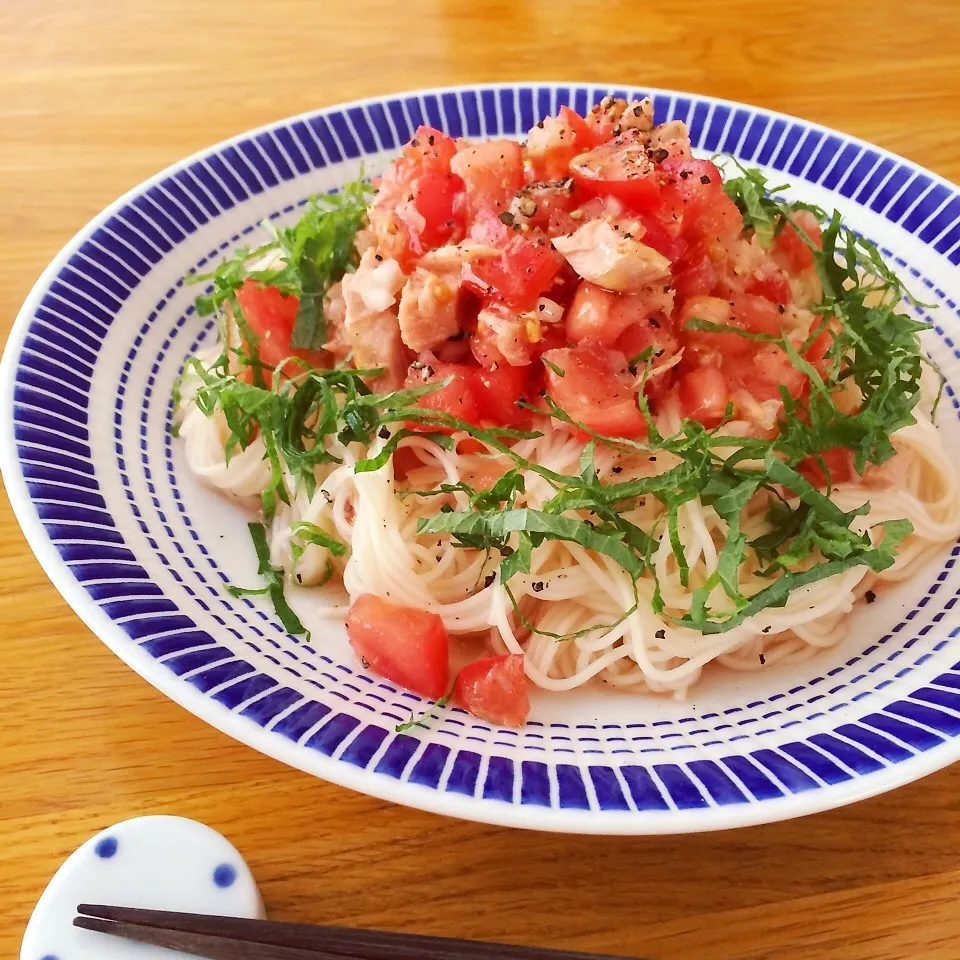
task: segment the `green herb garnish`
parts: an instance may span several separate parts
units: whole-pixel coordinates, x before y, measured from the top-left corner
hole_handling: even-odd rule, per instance
[[[373,194],[373,187],[359,179],[347,184],[339,193],[310,197],[305,212],[294,226],[277,229],[275,240],[254,249],[241,248],[210,272],[186,276],[189,283],[212,283],[212,290],[196,298],[197,312],[202,316],[214,314],[228,303],[241,328],[244,322],[235,292],[249,279],[276,288],[285,296],[297,296],[299,304],[290,343],[293,349],[318,349],[326,342],[327,336],[323,299],[330,287],[356,266],[358,260],[354,244],[355,234],[365,221],[367,205]],[[279,254],[282,260],[277,269],[251,270],[251,266],[270,254]],[[242,330],[245,342],[256,344],[256,336],[248,329]]]
[[[231,585],[227,589],[233,597],[268,595],[285,630],[294,635],[304,634],[308,643],[311,636],[286,600],[284,593],[283,570],[273,566],[270,560],[270,554],[265,527],[262,523],[250,522],[248,527],[255,549],[258,561],[258,573],[265,581],[264,586],[256,588],[244,588]]]
[[[403,723],[396,725],[395,732],[402,733],[415,728],[429,729],[427,721],[438,719],[437,715],[437,711],[441,710],[449,704],[452,698],[452,694],[448,694],[433,703],[419,715],[415,715],[411,712],[409,720]]]

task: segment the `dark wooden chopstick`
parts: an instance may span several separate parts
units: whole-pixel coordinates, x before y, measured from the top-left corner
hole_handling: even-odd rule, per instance
[[[209,960],[618,960],[606,955],[378,931],[284,923],[103,905],[80,904],[74,924],[84,928],[196,954]]]
[[[226,936],[175,930],[126,922],[117,922],[89,917],[79,916],[74,919],[74,926],[136,942],[167,948],[211,960],[346,960],[342,955],[328,954],[315,951],[234,939]]]

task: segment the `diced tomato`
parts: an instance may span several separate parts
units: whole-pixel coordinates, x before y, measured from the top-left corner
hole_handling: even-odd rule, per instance
[[[525,723],[530,711],[528,691],[528,682],[525,672],[523,654],[505,654],[479,660],[463,668],[457,677],[454,689],[454,702],[478,718],[497,726],[521,727]]]
[[[564,323],[553,323],[551,324],[542,324],[540,328],[540,339],[535,345],[534,354],[538,358],[550,350],[566,347],[571,343],[566,332]]]
[[[527,142],[527,155],[537,179],[546,180],[557,180],[568,176],[571,158],[596,146],[596,137],[582,117],[564,105],[556,118],[546,118],[529,131]]]
[[[449,172],[451,159],[457,154],[457,145],[455,140],[439,130],[422,124],[403,151],[405,159],[412,161],[422,170],[444,173]]]
[[[679,345],[669,320],[663,315],[647,315],[627,327],[614,343],[615,349],[623,354],[629,362],[649,348],[655,358],[660,359],[670,356],[677,352]]]
[[[629,363],[649,350],[653,351],[652,364],[660,364],[674,355],[679,347],[665,316],[649,318],[628,327],[620,336],[614,345],[616,350],[622,353]],[[675,372],[671,369],[647,380],[644,389],[645,396],[654,401],[659,400],[674,382]]]
[[[712,324],[731,326],[735,325],[732,321],[732,307],[729,301],[710,296],[693,296],[685,302],[679,314],[679,329],[693,352],[705,358],[727,356],[748,353],[753,347],[753,342],[746,338],[732,333],[714,333],[693,329],[688,326],[692,321],[705,321]]]
[[[701,235],[708,240],[724,241],[738,236],[742,230],[743,224],[742,216],[733,200],[722,193],[717,198],[710,201],[700,213],[696,222],[696,226]]]
[[[237,298],[245,320],[258,339],[255,345],[260,362],[271,369],[292,356],[300,357],[312,366],[329,366],[328,359],[322,350],[293,349],[290,343],[299,307],[299,299],[295,296],[285,296],[277,288],[263,285],[248,278],[237,291]]]
[[[730,372],[731,387],[738,386],[746,391],[759,401],[783,398],[779,388],[784,387],[790,396],[797,399],[805,394],[809,385],[809,380],[805,374],[794,366],[786,352],[778,346],[771,344],[759,345],[759,347],[746,364],[741,358],[724,365]]]
[[[507,363],[499,363],[488,369],[480,367],[473,371],[473,389],[480,417],[505,426],[529,419],[530,413],[516,404],[527,395],[530,368],[525,366],[513,366]]]
[[[641,239],[644,244],[654,249],[673,262],[679,259],[687,249],[687,243],[682,238],[672,235],[654,214],[638,212],[631,214],[645,227]]]
[[[708,426],[713,426],[723,419],[729,399],[727,380],[722,371],[716,366],[707,365],[696,368],[680,377],[674,389],[678,399],[682,416],[692,418]]]
[[[717,167],[709,161],[677,156],[666,158],[663,164],[662,189],[664,206],[681,218],[684,235],[690,237],[695,236],[710,240],[723,239],[738,235],[742,228],[742,218],[736,206],[723,191],[722,175]]]
[[[813,485],[820,488],[828,487],[828,477],[830,486],[849,481],[854,478],[853,455],[849,449],[841,447],[835,447],[821,451],[820,455],[827,469],[826,476],[817,457],[808,457],[798,465],[797,471]]]
[[[713,333],[705,331],[686,330],[687,351],[680,367],[676,393],[682,413],[706,424],[714,424],[721,419],[728,400],[738,391],[746,391],[758,402],[782,399],[781,387],[795,399],[802,397],[810,386],[807,376],[795,367],[784,350],[776,344],[756,341],[734,333]],[[764,298],[738,294],[730,302],[714,297],[694,297],[687,301],[679,314],[682,325],[695,318],[758,333],[776,335],[780,328],[779,310]]]
[[[757,276],[751,277],[745,287],[746,293],[762,297],[776,304],[786,305],[792,301],[792,293],[788,277],[782,270],[768,270]]]
[[[573,419],[591,430],[608,435],[631,438],[646,433],[646,422],[637,405],[633,379],[628,373],[624,355],[587,340],[576,347],[551,350],[545,354],[547,391],[552,399]]]
[[[808,244],[791,224],[787,224],[775,238],[771,252],[775,260],[789,273],[796,275],[814,266],[814,255]],[[810,241],[817,247],[822,247],[821,231],[816,217],[810,211],[798,211],[794,216],[794,220]]]
[[[756,341],[735,333],[721,333],[687,329],[688,322],[695,319],[732,327],[759,334],[776,335],[781,331],[780,314],[776,306],[763,298],[749,295],[738,295],[728,301],[715,297],[695,296],[685,302],[680,312],[680,329],[686,333],[687,341],[693,351],[704,356],[716,354],[725,357],[753,352],[757,349]]]
[[[574,344],[586,339],[596,340],[606,346],[611,346],[630,322],[631,318],[613,317],[613,307],[617,300],[617,294],[584,280],[579,285],[566,315],[566,330],[569,338]]]
[[[577,146],[583,148],[590,148],[596,146],[608,138],[599,131],[589,125],[587,121],[567,105],[561,105],[557,118],[573,131]]]
[[[682,303],[692,297],[707,296],[711,294],[718,282],[719,272],[712,259],[700,250],[692,251],[678,262],[673,264],[673,284],[678,302]]]
[[[440,228],[451,218],[446,216],[444,208],[451,200],[440,195],[435,202],[427,188],[422,191],[417,187],[422,177],[434,182],[450,174],[450,161],[457,151],[454,139],[431,127],[421,126],[408,144],[404,148],[403,155],[394,162],[379,180],[377,196],[369,211],[370,223],[382,254],[396,258],[404,268],[409,268],[411,259],[422,254],[432,241],[422,236],[421,231]],[[445,189],[448,193],[456,181],[451,181]]]
[[[676,350],[677,343],[660,311],[661,307],[654,296],[643,294],[617,294],[585,281],[579,286],[566,316],[566,330],[568,339],[574,344],[588,339],[609,347],[615,345],[629,360],[650,345],[656,351],[671,353]],[[620,345],[621,338],[628,346]]]
[[[403,480],[410,472],[423,466],[423,462],[412,447],[400,445],[394,452],[392,458],[394,477],[399,480]]]
[[[529,368],[512,366],[506,362],[494,363],[490,369],[470,363],[445,363],[430,361],[428,370],[422,366],[410,368],[405,385],[409,388],[445,380],[450,383],[416,401],[419,407],[449,414],[474,425],[488,420],[503,426],[529,419],[529,413],[517,406],[517,402],[528,394]],[[434,426],[424,425],[423,430],[437,430]]]
[[[489,455],[488,449],[478,441],[473,441],[481,448],[469,452],[477,453],[486,455],[475,459],[468,465],[461,468],[461,478],[476,490],[488,490],[498,481],[509,468],[508,464],[503,457]],[[463,440],[458,445],[458,452],[463,452]]]
[[[579,276],[566,260],[561,260],[559,271],[545,292],[544,296],[566,309],[570,304],[578,286],[581,281]],[[554,327],[562,328],[564,324],[553,324]]]
[[[822,375],[826,373],[829,366],[827,359],[834,342],[834,333],[826,323],[806,351],[805,357]]]
[[[508,239],[499,258],[479,260],[471,265],[464,278],[466,284],[482,295],[502,302],[514,308],[523,309],[531,307],[537,298],[549,288],[561,266],[560,259],[551,246],[537,242],[517,234]]]
[[[473,424],[479,424],[480,413],[473,387],[475,368],[468,364],[449,364],[434,362],[425,366],[411,367],[407,376],[405,386],[409,388],[442,381],[449,379],[449,383],[418,399],[416,405],[421,408],[448,414]],[[439,428],[429,425],[423,425],[420,429],[431,431]]]
[[[418,178],[415,193],[415,205],[425,222],[421,238],[427,246],[439,246],[462,239],[465,227],[463,207],[464,181],[455,174],[427,171]]]
[[[780,387],[784,388],[793,399],[799,399],[807,395],[810,385],[809,379],[805,373],[797,368],[783,349],[774,345],[770,345],[755,355],[754,364],[758,370],[764,373],[768,382],[772,382],[777,389],[777,395],[780,396]]]
[[[476,438],[471,436],[464,436],[457,441],[456,446],[457,453],[466,455],[473,454],[482,454],[487,452],[487,448],[483,442]]]
[[[526,314],[499,304],[488,308],[479,315],[477,327],[469,342],[470,349],[474,357],[481,366],[489,370],[495,369],[499,365],[527,367],[548,350],[563,346],[567,344],[563,323],[542,323],[537,320],[539,313],[531,308]]]
[[[573,232],[583,223],[571,215],[580,199],[571,181],[567,179],[555,179],[546,181],[537,181],[527,184],[518,194],[520,210],[520,216],[513,221],[513,230],[532,228],[543,232],[550,237]],[[510,209],[516,214],[517,203],[513,203]]]
[[[354,600],[346,619],[348,637],[356,653],[371,670],[391,681],[433,700],[443,697],[448,691],[450,680],[448,636],[441,617],[433,613],[395,603],[371,594],[362,594]]]
[[[755,333],[775,336],[781,334],[782,320],[782,312],[773,304],[764,298],[750,295],[740,295],[732,298],[731,322],[735,325]]]
[[[511,198],[524,184],[522,147],[518,142],[504,138],[462,146],[451,162],[451,169],[464,180],[466,192],[466,213],[469,220],[473,220],[481,212],[497,214],[507,210]]]
[[[805,356],[814,365],[818,364],[825,359],[830,349],[833,342],[834,336],[833,332],[827,328],[822,328],[807,350]]]
[[[579,186],[590,193],[600,195],[608,194],[616,197],[636,210],[649,210],[656,206],[660,193],[660,189],[652,160],[648,157],[646,138],[636,130],[628,130],[618,137],[572,159],[570,169]]]
[[[676,194],[688,205],[698,209],[712,199],[716,199],[723,194],[723,185],[722,174],[715,164],[708,160],[679,156],[672,156],[665,159],[662,164],[663,180],[664,186],[669,188],[668,193]]]

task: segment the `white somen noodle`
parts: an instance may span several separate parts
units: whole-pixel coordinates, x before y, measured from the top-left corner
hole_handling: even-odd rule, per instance
[[[690,572],[685,586],[663,522],[652,527],[661,543],[653,558],[665,609],[663,617],[653,613],[654,578],[649,572],[636,581],[613,560],[574,543],[548,540],[533,550],[531,572],[514,575],[507,589],[496,576],[500,558],[491,552],[454,545],[449,535],[418,533],[418,520],[436,515],[444,503],[465,510],[467,496],[459,492],[430,496],[414,493],[464,481],[474,485],[514,465],[500,454],[446,450],[424,437],[408,437],[399,444],[417,463],[400,481],[394,476],[394,457],[377,471],[354,473],[356,460],[376,454],[387,439],[379,437],[370,448],[333,442],[341,463],[317,469],[317,490],[310,498],[287,477],[290,504],[281,504],[268,530],[272,560],[306,586],[323,582],[336,570],[351,599],[367,592],[439,614],[451,635],[485,635],[496,650],[524,654],[529,679],[546,690],[569,690],[597,678],[617,687],[684,696],[710,662],[747,672],[767,663],[803,659],[843,638],[854,603],[877,584],[905,579],[960,532],[960,487],[940,437],[927,415],[917,410],[917,422],[892,436],[897,453],[888,463],[832,490],[830,497],[845,512],[869,502],[869,513],[855,521],[855,529],[865,531],[887,520],[907,518],[915,530],[900,546],[895,563],[877,575],[862,565],[792,591],[783,607],[770,607],[724,633],[708,634],[677,626],[669,617],[689,613],[693,591],[713,573],[726,533],[726,522],[709,506],[696,499],[679,508],[678,530]],[[219,414],[208,418],[192,403],[187,383],[181,429],[189,470],[218,490],[249,504],[268,486],[271,471],[259,438],[227,460],[223,449],[228,431]],[[544,420],[540,438],[518,441],[514,451],[526,460],[562,474],[577,474],[583,443],[561,424]],[[600,446],[595,459],[601,480],[622,480],[662,472],[676,462],[668,452],[652,459],[615,452]],[[295,564],[291,551],[296,521],[308,521],[348,544],[346,557],[334,557],[322,546],[307,544]],[[539,508],[557,492],[537,472],[524,471],[525,487],[515,506]],[[740,590],[747,597],[769,585],[757,557],[750,550],[740,572]],[[742,526],[750,541],[766,531],[766,502],[759,496],[746,509]],[[664,511],[656,498],[641,498],[625,518],[648,527]],[[730,601],[718,587],[709,598],[712,611],[730,611]],[[318,606],[322,614],[342,618],[345,606]],[[727,433],[737,436],[737,425],[729,423]]]

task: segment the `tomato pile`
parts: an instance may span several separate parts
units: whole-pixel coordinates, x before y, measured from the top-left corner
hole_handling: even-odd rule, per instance
[[[458,332],[422,355],[406,351],[408,385],[447,379],[451,382],[421,403],[475,423],[518,424],[531,416],[518,400],[534,401],[544,390],[574,419],[599,432],[633,438],[646,432],[636,401],[640,385],[636,357],[653,357],[644,389],[654,414],[665,408],[714,426],[732,402],[736,408],[746,394],[759,402],[778,399],[781,384],[797,398],[809,387],[778,345],[763,346],[732,333],[712,333],[686,329],[691,317],[763,334],[779,334],[782,316],[793,301],[791,281],[812,270],[813,253],[790,226],[765,251],[744,236],[741,214],[724,191],[720,170],[710,161],[693,158],[682,125],[654,126],[646,105],[607,100],[582,118],[567,107],[534,127],[525,146],[505,138],[470,144],[422,126],[381,180],[370,213],[370,230],[378,259],[391,258],[409,275],[426,255],[441,248],[464,252],[456,285]],[[663,269],[627,283],[577,274],[578,258],[561,254],[554,242],[602,220],[629,246],[620,259],[625,264],[640,251],[656,258]],[[316,360],[319,354],[288,348],[297,301],[249,281],[239,293],[246,318],[261,340],[261,358],[269,365],[294,352]],[[813,217],[801,224],[814,239],[820,235]]]

